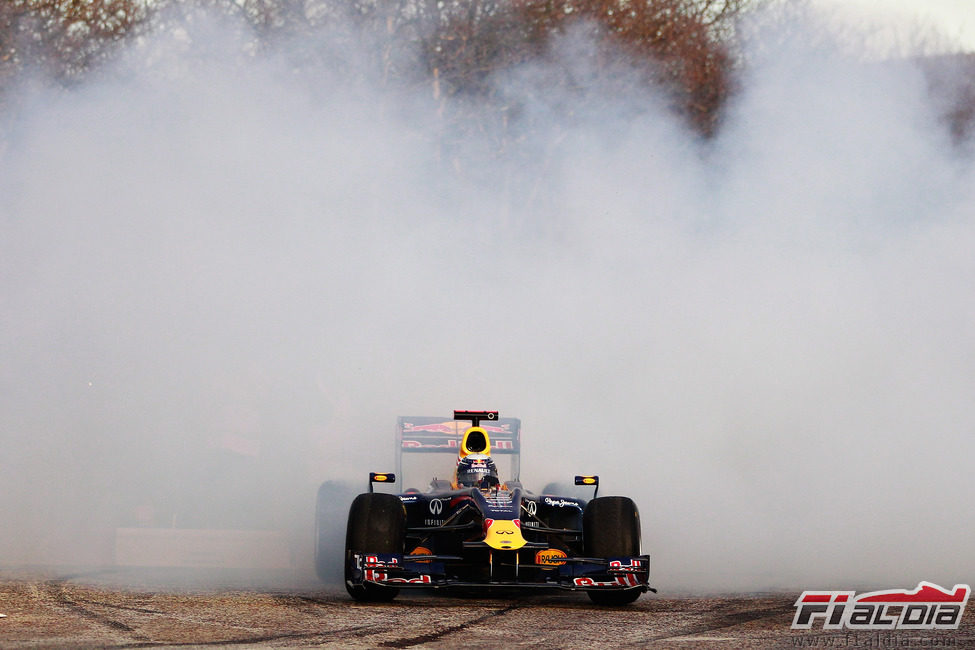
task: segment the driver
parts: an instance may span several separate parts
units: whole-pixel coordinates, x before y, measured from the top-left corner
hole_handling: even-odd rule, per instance
[[[501,487],[498,473],[495,463],[487,454],[469,454],[463,458],[459,460],[456,471],[455,488],[476,487],[482,490],[490,490]]]

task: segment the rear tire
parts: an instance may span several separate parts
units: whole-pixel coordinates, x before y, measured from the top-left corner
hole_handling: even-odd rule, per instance
[[[352,555],[356,552],[366,552],[400,554],[404,552],[406,524],[406,511],[400,499],[395,495],[376,493],[368,493],[357,496],[350,507],[346,539],[345,567],[346,589],[355,600],[379,602],[392,600],[399,592],[397,588],[373,584],[350,585]]]
[[[602,558],[640,555],[641,530],[638,510],[634,502],[626,497],[600,497],[592,500],[587,504],[583,516],[584,551],[586,556]],[[620,590],[591,590],[587,592],[593,602],[600,605],[623,605],[631,603],[638,599],[642,592],[638,589]]]
[[[341,528],[338,524],[346,512],[342,504],[354,497],[356,491],[349,486],[336,481],[326,481],[319,487],[316,501],[314,555],[315,570],[319,579],[326,583],[335,584],[342,580],[341,556],[336,550],[342,547],[343,541]]]

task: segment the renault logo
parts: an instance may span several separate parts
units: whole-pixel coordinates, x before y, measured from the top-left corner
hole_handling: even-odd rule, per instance
[[[429,510],[431,514],[438,515],[442,513],[443,509],[443,504],[442,500],[438,499],[432,499],[429,504]]]

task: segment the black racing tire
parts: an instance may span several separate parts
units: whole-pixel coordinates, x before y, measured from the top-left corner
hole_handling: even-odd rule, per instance
[[[346,589],[354,599],[361,601],[383,602],[393,600],[400,590],[396,588],[373,584],[351,585],[349,581],[351,569],[352,554],[356,552],[369,552],[399,554],[404,554],[406,525],[406,511],[400,499],[395,495],[379,493],[368,493],[357,496],[350,507],[346,538],[345,567]]]
[[[584,551],[586,556],[602,558],[640,555],[641,544],[641,529],[638,509],[633,501],[626,497],[597,497],[587,504],[583,516]],[[591,590],[587,592],[593,602],[600,605],[624,605],[634,602],[643,593],[637,589],[621,590]]]

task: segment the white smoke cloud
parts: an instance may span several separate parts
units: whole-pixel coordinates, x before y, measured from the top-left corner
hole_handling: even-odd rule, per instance
[[[354,51],[317,50],[325,65],[297,64],[308,42],[282,55],[252,56],[233,31],[196,19],[176,37],[143,42],[113,74],[72,91],[26,90],[0,131],[8,137],[0,158],[3,468],[2,550],[12,562],[97,560],[105,529],[134,523],[139,507],[151,503],[153,525],[286,528],[301,536],[311,524],[315,485],[325,479],[356,480],[392,465],[392,428],[397,414],[449,413],[451,408],[497,408],[524,421],[523,481],[533,488],[585,471],[602,475],[602,492],[631,495],[640,506],[657,585],[663,589],[751,589],[960,582],[975,569],[969,547],[975,528],[967,507],[975,489],[966,461],[975,449],[973,395],[973,162],[951,147],[918,71],[910,64],[867,64],[804,39],[801,24],[757,49],[717,140],[702,144],[655,97],[590,93],[582,102],[546,91],[551,70],[535,66],[498,79],[503,93],[549,126],[499,154],[493,132],[440,146],[440,122],[428,88],[392,89],[356,65]],[[566,57],[583,49],[576,34],[562,44]]]

